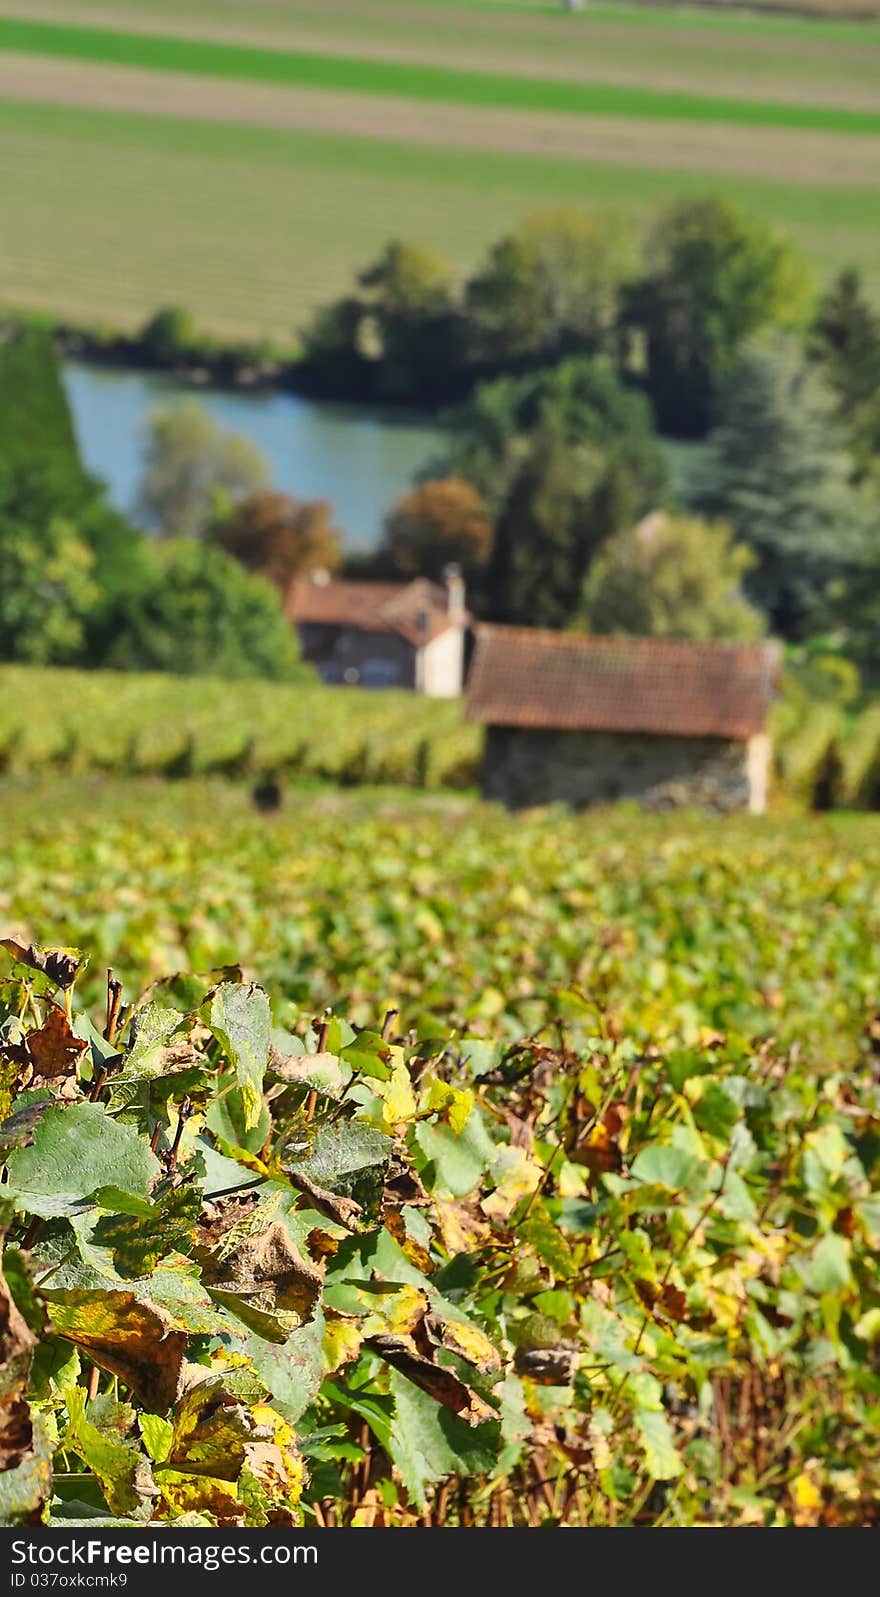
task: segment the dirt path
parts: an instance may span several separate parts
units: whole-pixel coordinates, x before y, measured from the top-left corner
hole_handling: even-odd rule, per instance
[[[352,95],[87,64],[0,52],[0,99],[153,114],[327,134],[339,134],[469,150],[543,156],[650,169],[733,173],[802,182],[872,187],[878,183],[878,140],[867,136],[757,129],[632,118],[509,112],[417,103],[402,99]]]

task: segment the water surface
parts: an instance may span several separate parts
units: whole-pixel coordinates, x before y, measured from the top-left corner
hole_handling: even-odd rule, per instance
[[[378,540],[385,510],[409,488],[416,473],[438,453],[443,441],[443,431],[429,421],[400,416],[388,410],[336,404],[277,393],[243,393],[188,387],[168,377],[67,361],[63,370],[81,454],[88,469],[107,482],[112,503],[127,515],[133,512],[143,459],[144,425],[153,406],[194,395],[222,428],[247,436],[267,456],[274,486],[302,498],[330,500],[347,548],[368,548]]]

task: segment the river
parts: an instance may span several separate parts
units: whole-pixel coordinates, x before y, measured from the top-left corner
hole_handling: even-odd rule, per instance
[[[64,364],[64,377],[82,458],[88,469],[107,483],[112,504],[129,515],[133,510],[142,463],[145,423],[153,406],[194,395],[224,429],[247,436],[269,460],[273,485],[300,498],[330,500],[347,549],[366,549],[377,543],[385,510],[409,488],[415,474],[435,456],[443,443],[443,431],[434,424],[366,407],[319,402],[283,393],[245,393],[187,387],[163,376],[69,361]]]

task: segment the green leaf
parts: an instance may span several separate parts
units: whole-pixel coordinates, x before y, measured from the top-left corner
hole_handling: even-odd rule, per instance
[[[699,1128],[710,1135],[720,1138],[727,1138],[740,1116],[740,1108],[722,1087],[712,1082],[697,1101],[694,1110],[694,1119]]]
[[[310,1321],[297,1329],[280,1345],[270,1343],[253,1334],[248,1339],[245,1351],[257,1373],[272,1394],[273,1406],[293,1424],[297,1421],[318,1393],[323,1375],[322,1345],[324,1332],[324,1315],[319,1307]]]
[[[650,1145],[638,1154],[631,1167],[631,1176],[633,1180],[643,1183],[663,1186],[671,1190],[686,1192],[701,1192],[705,1190],[706,1178],[706,1166],[692,1155],[679,1148],[662,1145]]]
[[[432,1398],[392,1368],[389,1375],[389,1389],[395,1401],[395,1413],[388,1449],[414,1506],[424,1508],[426,1486],[452,1474],[465,1478],[488,1474],[497,1462],[500,1444],[500,1425],[493,1420],[473,1427],[435,1402]]]
[[[823,1236],[812,1252],[809,1273],[810,1284],[816,1292],[822,1294],[835,1292],[849,1285],[852,1278],[849,1258],[850,1248],[845,1238],[833,1233]]]
[[[57,1107],[48,1110],[39,1121],[31,1146],[15,1150],[8,1160],[9,1194],[20,1209],[44,1218],[75,1214],[99,1189],[111,1186],[145,1199],[161,1167],[145,1142],[130,1128],[111,1119],[98,1104],[80,1103],[67,1108]]]
[[[135,1014],[132,1026],[133,1041],[125,1060],[124,1071],[125,1076],[134,1079],[147,1079],[162,1073],[166,1049],[175,1033],[185,1021],[185,1016],[177,1010],[154,1002],[147,1004]]]
[[[262,987],[223,983],[215,991],[211,999],[207,1023],[234,1068],[241,1090],[246,1129],[257,1127],[262,1109],[263,1080],[268,1060],[272,1028],[269,999]]]
[[[533,1208],[527,1219],[520,1228],[520,1235],[535,1251],[543,1262],[548,1265],[558,1279],[565,1279],[572,1275],[575,1268],[574,1258],[569,1244],[564,1236],[553,1222],[545,1205],[539,1202]]]
[[[148,1518],[150,1510],[150,1500],[155,1494],[148,1462],[133,1443],[119,1439],[118,1428],[111,1425],[98,1427],[86,1414],[86,1397],[82,1387],[72,1387],[65,1396],[70,1421],[64,1443],[75,1450],[100,1481],[107,1505],[113,1514]]]
[[[167,1254],[191,1251],[193,1231],[201,1210],[202,1196],[194,1182],[186,1182],[178,1187],[167,1187],[141,1213],[132,1215],[120,1204],[123,1212],[102,1216],[92,1225],[90,1239],[94,1245],[111,1251],[115,1268],[121,1277],[132,1278],[142,1277],[153,1271]],[[107,1207],[106,1196],[102,1194],[98,1196],[102,1207]]]
[[[249,1125],[245,1095],[240,1087],[230,1086],[230,1090],[226,1090],[211,1103],[205,1122],[207,1129],[217,1136],[228,1149],[238,1148],[250,1153],[258,1153],[265,1143],[271,1128],[271,1119],[266,1105],[261,1098],[256,1121]]]
[[[139,1416],[139,1428],[147,1452],[154,1463],[163,1463],[169,1455],[173,1439],[173,1427],[170,1422],[160,1416],[144,1413]]]
[[[344,1179],[386,1164],[390,1158],[394,1140],[385,1133],[363,1122],[351,1120],[332,1126],[320,1127],[307,1154],[296,1162],[293,1168],[304,1175],[317,1186],[334,1191]]]
[[[424,1122],[417,1125],[414,1134],[416,1142],[425,1158],[433,1168],[433,1181],[428,1183],[453,1197],[465,1196],[475,1188],[497,1150],[476,1107],[471,1113],[461,1134],[457,1136],[446,1124],[432,1125]]]
[[[388,1045],[379,1033],[364,1031],[358,1034],[354,1042],[343,1049],[341,1057],[353,1071],[365,1077],[385,1081],[389,1079],[391,1074],[391,1063],[382,1055],[388,1052]]]
[[[53,1449],[46,1421],[40,1413],[34,1413],[33,1418],[32,1454],[14,1469],[0,1473],[0,1526],[31,1525],[39,1523],[45,1519],[47,1506],[52,1490],[52,1463]]]
[[[639,1431],[644,1449],[646,1465],[649,1475],[656,1480],[671,1480],[682,1473],[684,1464],[676,1449],[671,1429],[665,1413],[656,1409],[635,1408],[634,1419]]]

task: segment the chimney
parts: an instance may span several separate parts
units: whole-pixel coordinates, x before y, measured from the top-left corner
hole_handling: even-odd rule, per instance
[[[465,591],[465,584],[461,568],[459,564],[450,563],[444,567],[443,575],[447,596],[447,613],[450,619],[460,625],[464,624],[466,616]]]

